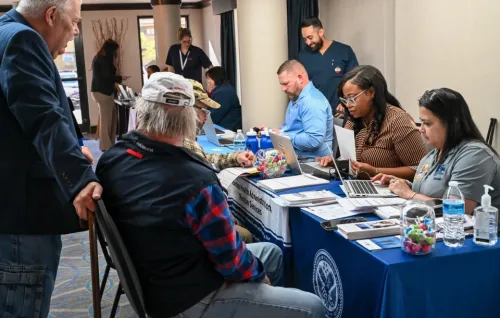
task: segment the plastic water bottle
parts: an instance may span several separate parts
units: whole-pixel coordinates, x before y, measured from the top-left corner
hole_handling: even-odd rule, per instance
[[[244,134],[243,134],[241,129],[239,129],[238,128],[237,133],[233,141],[233,147],[236,152],[244,152],[246,149],[246,140]]]
[[[247,134],[246,144],[246,148],[251,150],[254,154],[258,152],[259,148],[259,143],[256,136],[257,136],[256,132],[252,130],[250,130]]]
[[[463,246],[465,240],[464,227],[464,223],[465,203],[463,195],[458,187],[458,182],[450,180],[448,189],[443,197],[444,234],[444,244],[450,247],[458,247]]]
[[[477,207],[474,212],[475,223],[474,228],[474,236],[473,240],[475,244],[490,246],[495,245],[498,239],[497,237],[498,225],[498,209],[492,206],[491,205],[491,197],[488,193],[488,190],[495,190],[490,186],[484,185],[485,192],[481,199],[481,206]]]
[[[263,149],[269,149],[273,148],[273,145],[271,139],[270,139],[268,130],[264,130],[262,134],[262,137],[260,143],[260,148]]]

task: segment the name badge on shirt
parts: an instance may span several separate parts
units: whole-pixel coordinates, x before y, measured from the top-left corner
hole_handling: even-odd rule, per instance
[[[414,178],[415,181],[422,179],[425,175],[429,169],[429,164],[424,164],[421,169],[420,171]]]
[[[433,180],[442,180],[443,176],[445,172],[445,167],[442,163],[436,170],[434,174],[434,176]]]

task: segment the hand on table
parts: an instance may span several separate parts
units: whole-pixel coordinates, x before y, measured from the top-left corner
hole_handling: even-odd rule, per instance
[[[253,165],[254,158],[255,158],[253,153],[250,151],[245,151],[247,152],[238,153],[237,157],[237,161],[240,166],[245,167],[252,167]]]
[[[371,178],[372,183],[373,182],[378,181],[383,185],[389,185],[392,179],[397,179],[395,176],[381,173],[380,173],[375,176]]]
[[[316,161],[319,162],[320,166],[324,167],[328,166],[332,166],[333,165],[333,161],[331,156],[325,156],[323,157],[315,158]]]
[[[263,281],[261,282],[265,284],[271,285],[271,283],[268,277],[266,276],[268,275],[266,275]]]
[[[121,76],[123,81],[127,80],[132,76],[123,75]]]
[[[359,173],[364,172],[368,173],[370,177],[375,174],[376,174],[376,168],[366,163],[359,162],[355,161],[351,161],[351,167],[354,174],[358,174],[359,176]]]

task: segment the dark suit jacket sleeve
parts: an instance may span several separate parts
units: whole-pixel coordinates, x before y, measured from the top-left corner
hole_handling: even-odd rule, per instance
[[[69,201],[73,200],[77,193],[90,182],[97,180],[91,166],[82,153],[77,140],[69,124],[68,111],[64,109],[60,102],[55,83],[56,78],[54,62],[46,49],[46,45],[40,35],[32,30],[23,30],[14,35],[6,47],[0,68],[0,74],[1,88],[6,97],[8,106],[20,125],[25,134],[33,143],[45,165],[51,169],[59,185]]]

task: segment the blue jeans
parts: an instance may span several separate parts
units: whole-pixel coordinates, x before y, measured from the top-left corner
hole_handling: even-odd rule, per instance
[[[313,294],[296,289],[271,286],[263,283],[248,283],[238,283],[224,284],[217,290],[207,296],[195,305],[177,316],[177,318],[219,318],[234,317],[243,318],[266,317],[311,318],[325,318],[325,308],[320,298]],[[247,248],[264,264],[269,280],[273,283],[280,280],[282,273],[282,252],[276,245],[268,243],[247,244]]]
[[[50,309],[50,300],[54,287],[61,252],[62,244],[60,235],[2,235],[0,237],[0,317],[47,317]]]

